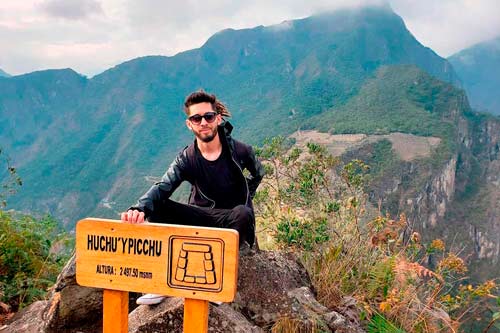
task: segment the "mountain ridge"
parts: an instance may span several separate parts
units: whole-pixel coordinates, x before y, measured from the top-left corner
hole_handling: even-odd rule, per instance
[[[11,77],[11,75],[1,69],[0,70],[0,77]]]
[[[58,210],[70,211],[74,209],[82,213],[66,215],[66,224],[102,200],[114,202],[128,201],[142,191],[147,183],[143,182],[126,191],[137,193],[126,198],[99,191],[100,200],[91,199],[90,188],[85,190],[89,198],[80,200],[88,202],[76,208],[73,201],[82,194],[73,193],[70,183],[79,188],[83,178],[101,188],[116,189],[127,175],[144,176],[161,174],[177,150],[191,140],[188,131],[172,124],[183,124],[182,104],[184,96],[200,87],[216,92],[232,111],[238,136],[256,145],[267,136],[290,133],[301,127],[305,119],[343,105],[358,92],[363,83],[379,66],[413,62],[441,78],[455,83],[457,79],[447,61],[420,44],[406,28],[401,18],[387,9],[372,8],[342,11],[286,22],[286,29],[278,29],[274,26],[237,30],[224,30],[214,35],[200,48],[186,51],[171,57],[149,56],[133,59],[88,79],[69,69],[26,74],[15,80],[4,80],[0,98],[0,137],[6,150],[18,164],[27,184],[37,188],[24,189],[16,198],[28,210],[50,211],[60,217]],[[40,196],[43,188],[60,185],[57,190],[63,198],[51,200]],[[104,169],[93,161],[112,157]],[[164,138],[168,145],[151,141],[155,136]],[[51,84],[37,83],[38,78],[44,75]],[[156,123],[169,124],[167,132]],[[425,59],[415,60],[415,54],[425,55]],[[133,171],[129,159],[136,160]],[[111,183],[114,174],[120,181]],[[123,167],[121,171],[116,169],[121,162]],[[64,86],[64,93],[56,88]],[[59,179],[69,179],[64,184]]]
[[[497,120],[486,121],[470,110],[464,90],[456,87],[458,78],[449,62],[418,42],[406,28],[401,18],[386,9],[367,8],[290,21],[277,26],[222,31],[213,36],[200,48],[186,51],[171,57],[149,56],[133,59],[109,69],[89,79],[69,69],[33,73],[0,81],[0,142],[15,164],[25,185],[10,199],[9,208],[32,212],[50,212],[71,229],[77,220],[89,216],[118,218],[120,212],[130,206],[166,169],[177,152],[192,141],[192,135],[184,126],[185,116],[182,111],[184,96],[200,88],[216,93],[232,112],[235,137],[251,144],[261,144],[266,137],[281,135],[287,136],[302,129],[314,129],[332,133],[368,133],[383,135],[399,132],[438,137],[441,141],[431,152],[430,156],[407,162],[398,160],[387,139],[358,148],[358,153],[372,165],[373,188],[370,195],[375,201],[382,195],[383,209],[394,214],[408,210],[412,223],[435,237],[434,229],[447,225],[446,215],[453,203],[451,188],[458,188],[457,197],[475,187],[483,188],[482,176],[467,180],[474,173],[492,175],[496,159],[494,135],[490,137],[492,154],[486,154],[482,145],[469,146],[468,142],[481,142],[485,126],[495,128]],[[484,248],[489,240],[482,234],[476,242]],[[496,223],[478,215],[484,226]],[[475,166],[474,159],[484,161],[484,168]],[[449,185],[456,174],[462,183]],[[496,210],[492,209],[490,216],[495,216]]]
[[[489,40],[481,42],[458,52],[447,59],[452,64],[463,83],[464,88],[467,92],[472,106],[480,111],[485,111],[493,114],[500,115],[500,97],[496,92],[500,83],[500,36]]]
[[[234,137],[259,146],[265,137],[282,135],[302,145],[307,141],[296,138],[301,132],[322,139],[329,147],[338,136],[367,137],[352,145],[346,144],[338,155],[343,163],[359,158],[370,166],[366,176],[366,210],[406,221],[404,240],[412,235],[424,252],[431,240],[438,238],[446,244],[446,252],[459,253],[469,268],[466,283],[499,278],[500,268],[500,117],[476,112],[469,104],[470,93],[460,88],[458,77],[450,63],[416,41],[398,16],[372,8],[347,15],[343,12],[328,16],[336,24],[314,17],[285,22],[277,26],[238,30],[228,29],[217,33],[201,47],[171,56],[147,56],[129,60],[89,79],[70,69],[42,71],[0,80],[0,143],[25,183],[15,196],[9,197],[9,208],[29,212],[52,213],[71,230],[77,220],[89,216],[119,219],[119,213],[128,207],[153,183],[158,180],[178,151],[193,140],[192,135],[184,126],[183,99],[189,92],[201,88],[218,95],[233,113]],[[432,268],[440,254],[426,252],[426,267]],[[334,30],[320,29],[322,20]]]

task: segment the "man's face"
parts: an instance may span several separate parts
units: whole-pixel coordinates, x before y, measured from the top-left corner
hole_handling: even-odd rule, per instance
[[[199,124],[189,118],[196,115],[203,116],[214,112],[211,104],[207,102],[197,104],[191,105],[189,108],[189,114],[188,118],[186,122],[187,127],[195,134],[196,138],[204,142],[211,142],[218,134],[217,130],[217,126],[221,123],[222,119],[219,114],[216,115],[214,121],[210,123],[204,116]]]

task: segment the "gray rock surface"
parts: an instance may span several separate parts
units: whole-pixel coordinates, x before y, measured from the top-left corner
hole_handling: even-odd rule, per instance
[[[249,319],[261,327],[269,327],[279,318],[285,316],[293,317],[297,316],[300,309],[293,307],[293,299],[288,296],[288,291],[305,286],[311,287],[311,283],[305,270],[292,254],[272,251],[260,251],[251,256],[242,257],[240,261],[239,272],[239,276],[237,296],[233,305],[238,310],[245,314]]]
[[[27,332],[34,333],[45,333],[45,328],[44,321],[43,317],[45,309],[49,301],[37,301],[32,304],[28,307],[20,311],[12,318],[8,322],[6,326],[0,328],[0,333],[23,333]]]
[[[91,288],[79,286],[76,282],[76,273],[75,256],[73,256],[63,269],[51,291],[49,301],[44,314],[45,323],[47,332],[78,332],[82,330],[89,331],[99,330],[102,325],[102,290],[95,288]]]
[[[129,332],[134,333],[150,333],[163,332],[182,333],[183,313],[183,299],[175,297],[176,298],[168,298],[160,304],[155,306],[140,306],[129,314]],[[263,332],[262,329],[250,323],[241,313],[237,312],[228,304],[224,304],[217,306],[210,304],[209,327],[209,332],[218,333],[256,333]]]

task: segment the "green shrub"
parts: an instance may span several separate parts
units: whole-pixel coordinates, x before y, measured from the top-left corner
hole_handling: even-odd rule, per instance
[[[285,217],[283,217],[276,227],[277,231],[275,236],[278,243],[283,244],[286,246],[292,246],[307,250],[312,250],[316,246],[329,240],[329,233],[327,221],[326,219],[321,219],[314,221],[302,221],[297,218],[293,218],[290,220]]]
[[[16,168],[10,164],[10,158],[6,157],[1,148],[0,149],[0,163],[5,163],[6,167],[7,168],[3,169],[3,164],[0,170],[0,179],[2,182],[0,185],[0,208],[7,206],[6,197],[14,193],[15,193],[16,188],[22,185],[22,181],[17,172]]]
[[[43,298],[47,290],[55,281],[58,274],[69,256],[67,252],[68,244],[68,237],[64,234],[58,232],[58,224],[53,218],[46,216],[38,219],[31,216],[7,212],[0,210],[0,300],[11,305],[14,311],[32,302]]]

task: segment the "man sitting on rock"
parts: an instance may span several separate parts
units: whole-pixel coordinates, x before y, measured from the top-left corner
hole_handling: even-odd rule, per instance
[[[186,125],[195,135],[195,141],[179,153],[159,182],[153,185],[128,211],[121,214],[121,221],[128,223],[142,223],[146,220],[152,222],[213,227],[230,228],[239,231],[240,251],[247,251],[253,246],[255,237],[255,218],[251,201],[264,174],[264,170],[250,146],[233,139],[230,135],[233,127],[224,117],[230,117],[230,111],[213,95],[201,90],[188,95],[184,104],[184,111],[187,116]],[[183,180],[191,183],[191,191],[188,205],[173,201],[169,198]],[[159,304],[165,297],[161,295],[147,294],[137,300],[137,304]],[[244,168],[250,172],[247,178],[243,172]]]

